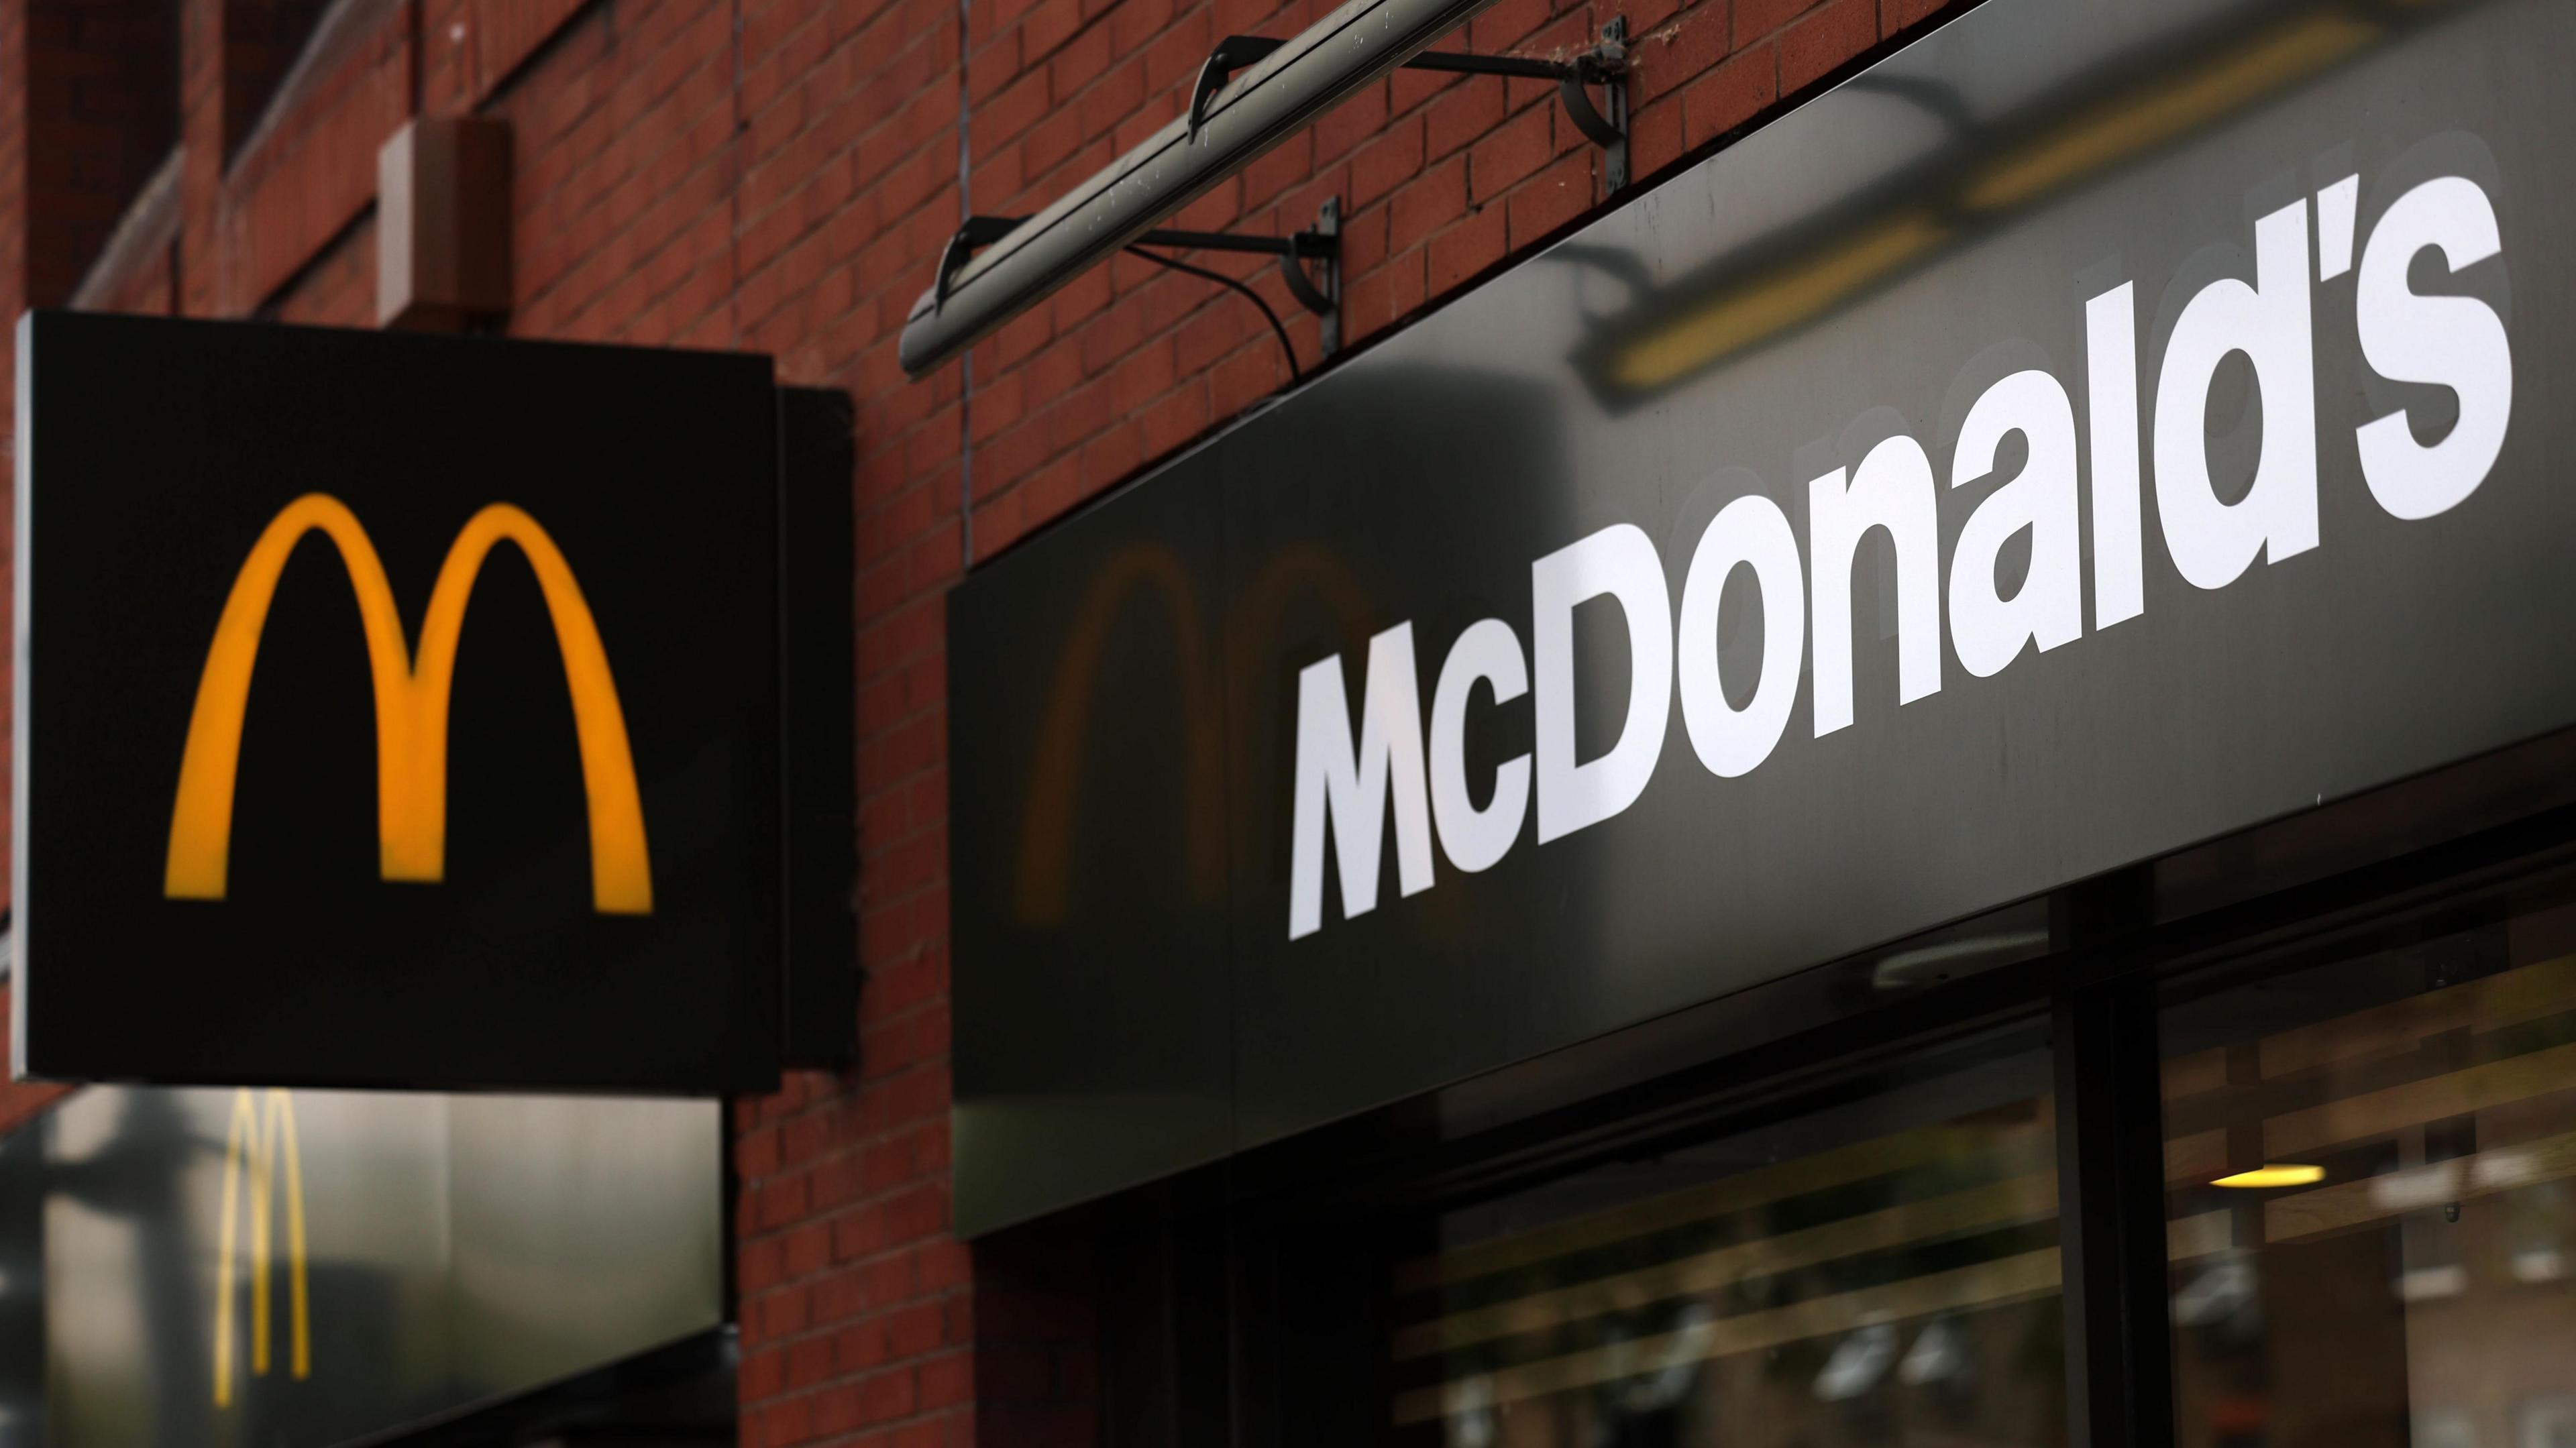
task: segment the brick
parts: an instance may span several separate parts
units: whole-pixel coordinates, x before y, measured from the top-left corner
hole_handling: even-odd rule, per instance
[[[1183,376],[1201,372],[1239,343],[1255,324],[1256,311],[1245,301],[1229,292],[1210,299],[1217,304],[1202,307],[1183,325],[1176,340],[1176,362]]]
[[[1174,0],[1123,0],[1109,10],[1107,23],[1110,31],[1112,54],[1123,57],[1134,54],[1169,25],[1173,16]]]
[[[1793,20],[1815,8],[1822,0],[1733,0],[1733,30],[1736,46],[1742,47],[1770,36]]]
[[[1775,100],[1777,72],[1773,46],[1767,44],[1737,55],[1711,73],[1693,82],[1677,96],[1682,112],[1681,139],[1683,147],[1696,147],[1750,120]]]
[[[1051,93],[1061,111],[1063,105],[1106,72],[1112,57],[1112,41],[1107,27],[1081,26],[1081,0],[1051,0],[1040,13],[1047,16],[1061,16],[1073,26],[1049,42],[1034,16],[1024,34],[1024,54],[1032,60],[1042,55],[1047,56]]]
[[[1592,160],[1588,154],[1564,156],[1511,192],[1505,202],[1510,246],[1517,250],[1540,243],[1551,233],[1576,219],[1591,206],[1593,198]]]
[[[1549,0],[1496,0],[1472,20],[1468,28],[1468,47],[1479,53],[1500,54],[1512,51],[1550,19],[1555,12]]]
[[[1509,121],[1475,144],[1468,153],[1469,197],[1480,204],[1499,195],[1546,164],[1553,151],[1552,119],[1548,111],[1532,108]]]
[[[1680,157],[1683,150],[1682,135],[1683,106],[1678,99],[1669,99],[1660,103],[1641,107],[1632,112],[1630,126],[1630,162],[1633,181],[1656,177]]]
[[[1453,73],[1405,69],[1399,69],[1388,75],[1389,116],[1399,117],[1412,113],[1451,88],[1468,83],[1466,78]]]
[[[1797,92],[1868,49],[1878,39],[1877,0],[1832,0],[1826,5],[1795,24],[1781,38],[1778,87],[1783,94]]]
[[[1387,254],[1389,205],[1379,205],[1344,220],[1340,235],[1339,263],[1347,275],[1355,275],[1377,266]]]
[[[1210,421],[1209,402],[1203,378],[1184,379],[1182,384],[1150,406],[1143,419],[1146,453],[1154,458],[1165,455],[1196,436]]]
[[[1311,131],[1300,130],[1251,162],[1241,171],[1243,204],[1248,208],[1256,207],[1274,198],[1310,174],[1313,162],[1313,137]]]
[[[1344,306],[1346,326],[1352,340],[1374,335],[1417,308],[1424,298],[1424,257],[1420,251],[1409,252],[1355,280],[1345,290]]]
[[[1118,128],[1136,114],[1146,101],[1145,66],[1138,60],[1093,73],[1099,78],[1080,94],[1078,111],[1081,134],[1087,138],[1112,135],[1112,150],[1123,152],[1129,146],[1114,139]],[[1102,37],[1106,49],[1106,29],[1094,32]]]
[[[1503,208],[1490,206],[1473,213],[1432,238],[1428,248],[1428,289],[1432,296],[1445,296],[1501,258],[1507,249],[1506,217]]]
[[[1148,44],[1146,51],[1146,85],[1149,93],[1159,93],[1169,88],[1186,84],[1195,77],[1213,46],[1213,34],[1208,16],[1203,12],[1196,12],[1178,22]]]
[[[974,153],[984,153],[1023,133],[1046,117],[1048,110],[1047,78],[1043,72],[1033,71],[1022,76],[994,97],[974,106],[969,126]]]
[[[1419,119],[1407,117],[1392,124],[1384,135],[1360,148],[1351,159],[1351,206],[1363,206],[1382,196],[1420,169],[1424,158],[1422,125]]]
[[[1656,29],[1646,31],[1630,49],[1632,68],[1631,101],[1637,108],[1670,93],[1724,61],[1732,50],[1728,12],[1722,0],[1711,0]]]
[[[1505,89],[1498,81],[1479,77],[1475,83],[1460,85],[1432,100],[1424,110],[1426,133],[1425,156],[1433,162],[1457,152],[1491,130],[1504,118]]]
[[[1389,86],[1381,80],[1356,92],[1319,118],[1312,129],[1314,163],[1323,164],[1344,156],[1385,127],[1389,117]]]
[[[923,1409],[930,1410],[966,1403],[973,1391],[972,1359],[965,1353],[951,1353],[925,1361],[917,1372],[918,1401]]]
[[[1054,53],[1080,30],[1082,23],[1081,0],[1041,0],[1022,21],[1022,52],[1025,63],[1032,64]]]
[[[1404,186],[1391,197],[1387,211],[1387,249],[1391,252],[1408,250],[1465,213],[1468,202],[1466,157],[1454,157]]]
[[[1212,376],[1213,408],[1218,415],[1230,416],[1288,383],[1288,371],[1280,350],[1267,333],[1249,345],[1241,347],[1215,365]]]

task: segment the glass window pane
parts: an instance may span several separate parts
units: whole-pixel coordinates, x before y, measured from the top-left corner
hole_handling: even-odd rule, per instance
[[[1810,1448],[1889,1444],[2056,1445],[2065,1439],[2053,1116],[2047,1055],[2035,1032],[1970,1052],[1879,1069],[1772,1110],[1749,1112],[1729,1134],[1614,1164],[1440,1218],[1437,1250],[1398,1262],[1393,1271],[1392,1416],[1398,1442],[1456,1448]]]
[[[2163,1014],[2163,1079],[2178,1440],[2186,1448],[2329,1444],[2342,1448],[2569,1448],[2576,1443],[2576,911],[2556,889],[2516,904],[2414,925],[2355,947],[2312,951],[2251,982],[2177,990]]]

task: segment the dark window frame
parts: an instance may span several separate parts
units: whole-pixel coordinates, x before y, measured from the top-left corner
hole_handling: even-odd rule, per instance
[[[1666,1144],[1702,1139],[1874,1060],[1924,1057],[2035,1018],[2049,1023],[2057,1102],[2069,1442],[2077,1448],[2168,1448],[2175,1442],[2157,1004],[2166,983],[2298,947],[2318,947],[2487,896],[2576,861],[2576,805],[2549,804],[2517,819],[2446,822],[2399,810],[2404,844],[2384,857],[2173,918],[2158,919],[2156,863],[2081,882],[2047,897],[2050,949],[1887,1005],[1858,1006],[1832,988],[1856,963],[1826,965],[1712,1004],[1713,1030],[1654,1023],[1704,1052],[1683,1066],[1585,1093],[1586,1046],[1526,1094],[1503,1093],[1531,1110],[1467,1106],[1499,1119],[1458,1136],[1442,1131],[1443,1101],[1410,1102],[1103,1204],[1109,1277],[1122,1260],[1150,1262],[1153,1282],[1104,1316],[1104,1358],[1120,1386],[1105,1395],[1103,1442],[1289,1448],[1376,1441],[1383,1432],[1385,1322],[1330,1310],[1387,1296],[1334,1296],[1315,1266],[1393,1220],[1419,1219]],[[2392,788],[2438,801],[2444,779],[2491,766],[2492,756]],[[2507,771],[2576,742],[2572,734],[2506,753]],[[2365,817],[2386,820],[2385,800],[2355,801]],[[1627,1033],[1595,1046],[1614,1056]]]

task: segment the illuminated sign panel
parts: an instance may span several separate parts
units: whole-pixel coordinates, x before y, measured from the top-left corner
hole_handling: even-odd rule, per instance
[[[347,568],[365,627],[375,703],[382,878],[436,883],[443,875],[448,705],[466,604],[483,561],[497,540],[516,542],[538,579],[564,661],[588,800],[595,908],[604,913],[651,914],[651,886],[643,819],[625,725],[599,632],[567,562],[532,518],[503,503],[476,512],[441,565],[414,662],[382,566],[361,525],[337,499],[313,493],[290,504],[260,537],[226,601],[192,712],[174,809],[165,891],[170,898],[223,899],[241,731],[259,640],[285,560],[306,532],[321,531],[331,539]]]
[[[21,1074],[166,1082],[713,1091],[764,1083],[779,1056],[780,947],[778,399],[763,358],[38,313],[20,331],[16,857]]]

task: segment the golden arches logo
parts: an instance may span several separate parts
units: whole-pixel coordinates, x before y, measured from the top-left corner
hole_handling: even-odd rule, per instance
[[[334,497],[314,492],[289,503],[264,530],[238,574],[220,617],[195,700],[181,767],[168,850],[164,894],[175,899],[223,899],[226,893],[230,832],[243,721],[259,643],[283,567],[304,535],[319,530],[335,545],[357,598],[371,665],[377,733],[381,878],[433,883],[443,879],[449,704],[460,634],[473,586],[492,547],[505,540],[516,545],[536,574],[551,618],[571,700],[587,799],[595,910],[609,914],[650,914],[652,897],[644,821],[626,727],[603,644],[573,571],[546,532],[521,508],[495,503],[474,514],[455,539],[437,575],[414,657],[382,563],[355,515]]]
[[[291,1098],[286,1091],[273,1088],[258,1094],[244,1087],[235,1094],[227,1140],[221,1204],[213,1348],[213,1402],[218,1409],[230,1405],[233,1392],[233,1297],[242,1177],[247,1168],[251,1275],[250,1373],[265,1377],[271,1362],[273,1204],[281,1174],[284,1187],[290,1308],[290,1371],[297,1381],[310,1377],[310,1319],[305,1218],[298,1142]]]

